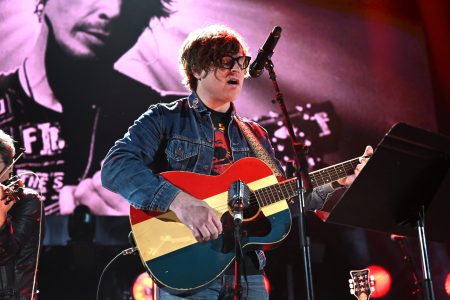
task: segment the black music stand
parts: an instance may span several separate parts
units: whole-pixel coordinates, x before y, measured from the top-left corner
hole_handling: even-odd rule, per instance
[[[392,127],[379,144],[364,169],[327,216],[325,222],[354,226],[372,230],[409,236],[419,236],[425,300],[434,300],[425,235],[426,226],[428,238],[437,241],[450,241],[450,220],[449,216],[450,208],[450,138],[423,130],[403,123],[398,123]]]

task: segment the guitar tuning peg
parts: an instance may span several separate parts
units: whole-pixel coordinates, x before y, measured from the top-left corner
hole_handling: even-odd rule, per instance
[[[349,278],[351,279],[348,279],[348,281],[350,284],[353,283],[353,279]]]
[[[351,282],[349,285],[350,289],[353,289],[354,287],[354,286]]]
[[[375,287],[373,286],[370,287],[371,292],[375,292]]]
[[[355,295],[355,291],[352,287],[352,289],[350,289],[350,294]]]

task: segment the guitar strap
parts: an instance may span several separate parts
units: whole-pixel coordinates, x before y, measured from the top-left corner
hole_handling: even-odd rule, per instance
[[[234,119],[238,125],[242,134],[243,134],[247,141],[252,151],[255,153],[256,157],[260,159],[268,165],[276,176],[277,177],[283,177],[285,176],[281,173],[274,160],[263,146],[254,133],[245,122],[241,121],[235,114]]]
[[[241,121],[235,114],[234,119],[238,125],[242,134],[243,134],[249,145],[251,149],[255,154],[257,158],[261,159],[264,162],[269,166],[276,177],[280,178],[284,178],[284,175],[280,171],[277,165],[274,160],[263,146],[254,133],[245,122]],[[263,270],[266,264],[266,256],[262,250],[255,250],[256,255],[258,259],[259,270]]]

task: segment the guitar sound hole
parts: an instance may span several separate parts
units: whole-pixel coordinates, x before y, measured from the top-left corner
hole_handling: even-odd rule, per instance
[[[249,206],[248,207],[244,209],[244,220],[246,220],[250,219],[254,217],[258,214],[259,210],[259,207],[257,203],[254,202],[256,201],[251,201]]]
[[[241,227],[242,247],[248,242],[250,237],[262,237],[268,235],[271,231],[271,224],[261,211],[256,217],[254,213],[250,216],[254,216],[251,220],[245,221],[242,223]],[[221,221],[223,226],[223,239],[222,252],[227,253],[234,250],[234,232],[233,217],[230,213],[226,213],[221,217]],[[244,214],[245,217],[245,211]]]

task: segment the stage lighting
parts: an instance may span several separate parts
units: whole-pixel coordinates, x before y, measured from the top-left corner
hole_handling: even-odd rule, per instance
[[[448,296],[450,296],[450,273],[448,273],[446,277],[446,279],[444,285],[445,290]]]
[[[264,285],[266,290],[269,295],[270,293],[270,284],[269,280],[266,276],[265,274],[264,277]]]
[[[133,284],[132,291],[133,299],[138,300],[151,300],[156,299],[155,296],[155,285],[153,281],[150,277],[147,272],[144,272],[137,277]]]
[[[392,282],[392,278],[389,272],[384,268],[380,266],[376,265],[372,265],[368,267],[370,271],[370,274],[374,276],[375,290],[371,295],[371,298],[380,298],[385,296],[389,293],[391,286]]]
[[[155,284],[146,271],[138,276],[134,282],[132,287],[132,291],[133,299],[138,300],[152,300],[156,299],[155,294]],[[269,295],[270,293],[270,283],[267,277],[264,274],[264,285],[266,290]]]

